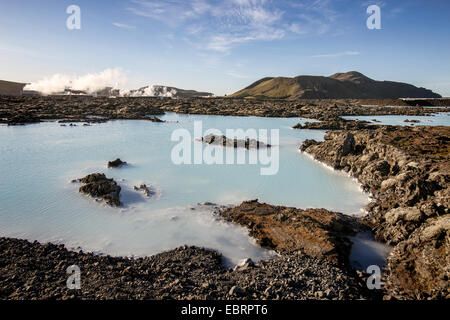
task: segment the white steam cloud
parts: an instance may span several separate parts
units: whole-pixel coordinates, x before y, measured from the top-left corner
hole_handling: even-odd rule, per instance
[[[117,88],[127,82],[127,77],[121,70],[116,68],[117,69],[107,69],[98,73],[92,73],[80,76],[73,76],[61,74],[55,74],[51,76],[30,84],[25,87],[25,90],[32,90],[37,91],[43,94],[53,94],[62,92],[67,89],[82,91],[91,94],[108,87]]]
[[[120,90],[120,96],[131,97],[166,97],[173,98],[177,94],[177,90],[174,88],[167,87],[165,86],[155,85],[151,85],[135,90]]]

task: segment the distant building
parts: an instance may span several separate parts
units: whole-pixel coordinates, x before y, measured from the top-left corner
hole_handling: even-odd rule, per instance
[[[23,93],[23,88],[27,85],[24,83],[19,83],[1,80],[0,81],[0,95],[8,95],[15,96],[22,95]]]

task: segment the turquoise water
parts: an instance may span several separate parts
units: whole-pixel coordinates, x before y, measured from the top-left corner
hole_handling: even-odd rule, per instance
[[[342,117],[349,120],[362,120],[370,122],[374,119],[380,122],[373,122],[374,124],[385,125],[416,126],[426,125],[429,126],[450,126],[450,113],[446,112],[442,112],[440,113],[436,113],[429,116],[399,116],[395,115],[373,116],[348,116]],[[418,120],[421,122],[413,124],[409,122],[404,122],[405,119],[412,120]]]
[[[70,248],[80,248],[86,251],[123,256],[142,256],[154,254],[186,244],[211,248],[220,251],[232,264],[248,257],[257,260],[269,258],[273,253],[258,247],[245,229],[222,221],[212,214],[212,207],[197,204],[207,202],[228,205],[255,198],[267,203],[299,207],[321,207],[349,214],[359,214],[369,200],[367,195],[362,193],[357,182],[346,175],[332,170],[298,152],[298,147],[305,138],[322,140],[324,131],[294,130],[290,128],[303,119],[291,119],[186,115],[168,114],[163,117],[168,123],[154,123],[147,121],[114,121],[90,126],[64,127],[52,122],[15,127],[0,126],[0,236],[16,237],[44,242],[49,241],[66,244]],[[260,165],[174,165],[170,156],[175,143],[170,138],[174,129],[185,128],[192,132],[194,121],[202,121],[204,129],[248,128],[265,129],[280,129],[280,163],[278,175],[260,176]],[[121,185],[124,208],[110,208],[78,192],[79,185],[70,181],[94,172],[103,172]],[[127,161],[130,165],[119,169],[106,169],[106,162],[117,158]],[[151,186],[155,194],[148,198],[132,189],[142,183]]]

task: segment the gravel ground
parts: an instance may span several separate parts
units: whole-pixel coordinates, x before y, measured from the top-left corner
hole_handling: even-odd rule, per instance
[[[323,259],[314,258],[298,253],[282,255],[274,259],[256,264],[250,262],[233,270],[223,268],[222,256],[214,251],[193,247],[183,247],[146,258],[133,259],[94,255],[90,253],[68,251],[62,245],[44,244],[9,238],[0,238],[0,299],[214,299],[375,299],[374,293],[367,290],[364,283],[354,271],[335,265]],[[69,276],[66,272],[67,268],[75,264],[81,268],[81,290],[68,290],[66,283]]]

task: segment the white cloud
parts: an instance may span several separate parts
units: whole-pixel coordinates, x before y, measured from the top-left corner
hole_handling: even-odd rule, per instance
[[[347,51],[343,52],[327,54],[323,54],[311,56],[314,58],[325,58],[336,57],[347,56],[351,56],[360,55],[360,52],[354,51]]]
[[[292,3],[293,11],[295,17],[289,27],[290,32],[301,35],[307,34],[320,35],[325,34],[330,32],[339,33],[340,25],[337,21],[341,16],[333,6],[336,5],[336,0],[334,3],[330,0],[302,0],[304,1]]]
[[[113,25],[119,28],[128,29],[134,29],[137,27],[126,24],[114,22]]]
[[[302,35],[303,34],[307,34],[308,32],[306,28],[298,23],[292,23],[289,27],[289,31],[290,31],[296,34]]]
[[[130,0],[134,5],[127,10],[137,15],[154,19],[164,23],[173,28],[182,27],[184,33],[190,37],[196,37],[191,42],[203,42],[202,47],[208,50],[223,52],[228,52],[233,45],[250,41],[279,39],[284,37],[284,30],[275,26],[282,18],[283,12],[277,9],[270,9],[266,7],[267,0],[242,0],[224,1],[220,3],[214,2],[214,6],[210,1],[203,0],[187,1],[175,0],[171,1],[153,0]]]
[[[276,30],[266,30],[269,32],[257,32],[251,33],[246,36],[220,35],[211,37],[207,45],[207,49],[225,53],[230,51],[233,44],[244,43],[250,41],[263,40],[267,41],[280,39],[284,37],[284,31],[275,29]]]
[[[227,75],[234,78],[241,79],[248,79],[249,77],[250,76],[243,75],[234,71],[231,70],[231,71],[226,72],[226,76]]]
[[[134,5],[126,9],[137,15],[158,20],[171,26],[174,27],[179,25],[190,18],[203,13],[208,7],[206,2],[199,0],[194,1],[194,2],[178,0],[167,1],[161,0],[130,0]]]
[[[270,41],[282,39],[288,34],[296,36],[307,34],[325,34],[331,30],[330,26],[338,17],[337,11],[332,9],[332,4],[330,0],[307,0],[299,2],[272,0],[228,0],[224,1],[208,0],[194,0],[190,1],[180,0],[130,0],[131,4],[127,10],[142,17],[147,17],[165,24],[174,29],[179,36],[203,50],[215,51],[221,53],[228,53],[236,45],[254,41]]]

